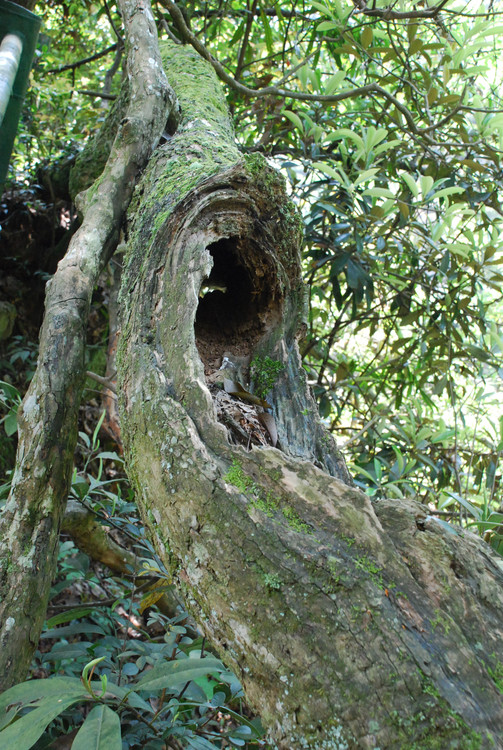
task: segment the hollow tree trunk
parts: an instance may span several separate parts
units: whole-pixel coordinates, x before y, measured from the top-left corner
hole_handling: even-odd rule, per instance
[[[384,500],[374,503],[353,487],[332,438],[322,428],[301,367],[295,336],[302,327],[303,297],[299,256],[301,237],[299,219],[276,172],[258,155],[243,157],[236,148],[223,99],[210,67],[186,48],[167,45],[164,61],[182,107],[182,121],[174,136],[154,153],[133,202],[121,298],[122,326],[118,360],[124,440],[129,474],[135,483],[143,517],[162,556],[201,627],[242,681],[248,700],[260,714],[277,748],[332,748],[501,747],[503,638],[502,573],[489,548],[474,537],[439,524],[420,503]],[[241,391],[241,400],[215,386],[228,361],[246,377],[248,356],[268,357],[284,366],[268,396],[278,437],[277,447],[270,447],[262,393],[257,405],[245,394],[246,384],[226,386],[229,393]]]

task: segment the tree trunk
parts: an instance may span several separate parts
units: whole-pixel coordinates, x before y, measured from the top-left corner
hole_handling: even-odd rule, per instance
[[[300,364],[296,337],[302,329],[303,292],[300,263],[301,224],[277,173],[258,155],[243,157],[236,148],[223,97],[210,67],[189,49],[169,44],[164,50],[165,64],[181,105],[182,120],[175,134],[154,153],[133,201],[121,296],[122,321],[118,358],[123,435],[128,468],[147,527],[200,626],[241,680],[250,703],[261,715],[271,741],[277,748],[450,748],[501,747],[503,648],[502,571],[490,549],[479,539],[436,521],[420,503],[395,500],[372,502],[353,486],[333,441],[321,425]],[[255,366],[255,388],[262,375],[271,375],[267,394],[247,385],[249,357],[260,357]]]
[[[155,45],[157,33],[151,12],[135,0],[121,0],[120,4],[128,41],[128,71],[130,75],[131,101],[122,120],[103,174],[81,200],[84,215],[83,224],[72,238],[68,251],[48,285],[44,321],[41,332],[37,369],[19,413],[19,444],[10,495],[0,519],[0,691],[25,678],[42,627],[58,552],[60,526],[70,484],[77,433],[77,419],[82,391],[87,320],[92,293],[100,272],[118,242],[120,229],[137,177],[157,142],[175,102],[164,75]]]

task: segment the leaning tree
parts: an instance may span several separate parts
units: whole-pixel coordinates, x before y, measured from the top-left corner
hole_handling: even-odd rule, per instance
[[[476,537],[436,521],[425,506],[410,500],[371,500],[354,486],[334,441],[321,422],[301,365],[298,343],[306,324],[301,264],[302,222],[278,172],[259,154],[238,151],[226,102],[214,69],[230,85],[229,75],[193,34],[175,3],[166,2],[178,37],[158,47],[151,11],[143,4],[123,0],[120,4],[127,40],[128,76],[100,138],[112,144],[103,173],[77,198],[83,221],[49,286],[37,371],[21,409],[19,450],[10,499],[1,517],[1,668],[5,688],[24,677],[39,633],[54,565],[59,528],[69,484],[84,369],[85,323],[96,278],[114,250],[122,257],[118,367],[122,433],[128,474],[134,485],[138,506],[157,550],[203,632],[240,679],[251,706],[260,713],[272,744],[278,748],[393,747],[498,747],[503,705],[496,675],[502,663],[502,570],[490,549]],[[81,190],[97,171],[102,150],[94,142],[77,162],[74,182]],[[264,96],[286,96],[280,85],[263,89]],[[399,100],[388,95],[384,106],[404,110]],[[371,82],[363,94],[383,93]],[[326,96],[334,103],[348,97],[346,93]],[[437,19],[441,5],[424,16]]]

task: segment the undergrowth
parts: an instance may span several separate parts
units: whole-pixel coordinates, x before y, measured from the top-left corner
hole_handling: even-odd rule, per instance
[[[78,549],[71,539],[63,535],[60,545],[57,576],[52,588],[47,618],[32,665],[31,678],[0,695],[0,748],[45,750],[68,734],[73,750],[87,750],[91,747],[121,750],[143,748],[154,750],[190,748],[194,750],[265,747],[260,721],[249,716],[239,681],[207,647],[192,620],[175,598],[169,574],[147,539],[123,471],[121,457],[115,452],[102,450],[98,437],[101,419],[91,436],[81,431],[79,445],[79,469],[74,471],[70,499],[83,505],[127,548],[133,561],[122,574],[114,574]]]

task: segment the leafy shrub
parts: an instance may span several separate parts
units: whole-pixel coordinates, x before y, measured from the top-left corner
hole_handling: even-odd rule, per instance
[[[13,687],[0,695],[0,747],[24,750],[45,748],[57,738],[79,728],[72,745],[73,750],[137,748],[159,749],[169,747],[203,750],[226,747],[263,747],[260,723],[243,715],[241,684],[215,655],[207,652],[203,638],[194,635],[186,625],[187,613],[180,608],[178,615],[168,616],[155,606],[171,583],[170,576],[146,539],[127,482],[118,470],[123,460],[116,454],[101,450],[98,435],[103,416],[91,436],[81,432],[79,445],[80,467],[74,471],[71,496],[93,511],[103,523],[120,531],[122,538],[127,538],[136,555],[138,569],[131,568],[128,575],[109,577],[68,539],[60,543],[57,577],[51,591],[50,616],[45,625],[32,667],[33,679]]]

